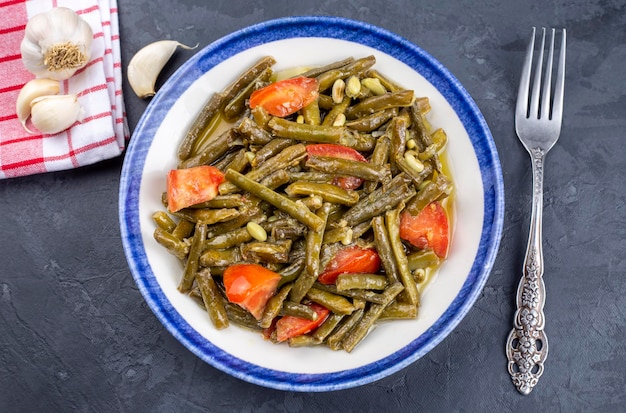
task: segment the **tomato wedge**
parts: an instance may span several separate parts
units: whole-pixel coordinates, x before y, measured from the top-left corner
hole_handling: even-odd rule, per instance
[[[167,189],[168,207],[171,212],[175,212],[183,208],[196,204],[210,200],[216,196],[218,192],[218,186],[225,181],[224,174],[218,169],[212,166],[198,166],[193,168],[171,170],[167,176]]]
[[[296,77],[275,82],[252,93],[249,100],[250,109],[260,106],[273,116],[284,117],[294,113],[314,101],[318,96],[318,81],[314,78],[300,77]]]
[[[333,157],[364,162],[368,160],[360,153],[354,149],[343,145],[335,144],[313,144],[306,147],[309,156],[322,156]],[[362,184],[363,180],[361,178],[349,176],[351,177],[342,177],[336,178],[332,183],[345,189],[357,189]]]
[[[267,302],[274,294],[281,276],[278,274],[257,264],[249,264],[248,263],[231,265],[224,270],[223,279],[227,297],[230,302],[237,304],[249,311],[258,321],[261,317],[264,309]]]
[[[411,215],[408,211],[404,211],[401,215],[400,220],[400,237],[420,249],[432,249],[435,254],[441,258],[445,258],[447,256],[449,244],[449,222],[445,211],[440,202],[434,201],[429,204],[415,216]]]
[[[318,315],[317,319],[313,321],[303,318],[292,316],[284,316],[277,321],[276,326],[276,337],[278,342],[283,342],[289,339],[312,331],[324,322],[330,312],[327,308],[315,303],[311,303],[307,305],[312,308]]]
[[[336,255],[332,258],[318,278],[318,281],[323,284],[334,284],[339,274],[344,273],[375,273],[379,271],[381,267],[381,260],[376,250],[372,248],[363,248],[355,245],[339,250]]]

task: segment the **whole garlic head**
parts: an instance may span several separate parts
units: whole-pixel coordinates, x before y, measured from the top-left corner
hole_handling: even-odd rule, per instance
[[[94,33],[88,23],[71,9],[63,7],[58,7],[46,12],[35,15],[28,21],[25,31],[25,35],[21,45],[21,52],[23,64],[30,72],[39,77],[61,80],[68,79],[79,69],[87,64],[91,56],[91,45]]]

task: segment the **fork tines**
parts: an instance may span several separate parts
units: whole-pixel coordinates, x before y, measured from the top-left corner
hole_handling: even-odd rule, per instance
[[[566,30],[562,29],[559,61],[555,81],[553,85],[552,77],[556,30],[552,28],[548,51],[548,56],[545,67],[543,63],[546,44],[546,29],[542,28],[541,40],[534,72],[532,91],[529,97],[531,73],[533,69],[533,54],[535,43],[536,28],[533,27],[532,35],[527,51],[522,72],[523,74],[519,88],[517,107],[518,111],[525,110],[525,117],[549,120],[561,121],[563,100],[563,94],[565,71]],[[552,96],[552,85],[555,89]],[[543,73],[543,87],[541,80]]]

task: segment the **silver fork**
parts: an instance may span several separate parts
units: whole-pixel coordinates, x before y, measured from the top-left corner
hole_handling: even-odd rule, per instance
[[[546,33],[545,27],[542,31],[541,43],[535,69],[532,91],[529,96],[535,37],[534,27],[523,66],[516,107],[515,122],[517,135],[531,157],[533,177],[532,209],[528,243],[524,263],[523,274],[517,292],[517,308],[514,319],[514,326],[507,339],[506,350],[508,361],[508,370],[515,385],[520,393],[529,394],[537,383],[544,370],[544,363],[548,353],[548,341],[544,331],[545,320],[543,310],[545,299],[545,287],[542,279],[544,268],[542,246],[543,172],[545,155],[553,147],[560,135],[562,120],[565,67],[566,29],[562,29],[562,37],[553,98],[552,93],[552,67],[556,30],[552,29],[548,57],[544,73],[543,86],[541,81]]]

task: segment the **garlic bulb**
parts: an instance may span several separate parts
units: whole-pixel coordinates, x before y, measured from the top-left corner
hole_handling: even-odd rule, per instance
[[[63,7],[58,7],[46,12],[35,15],[27,22],[24,39],[21,44],[21,53],[24,66],[32,73],[39,77],[61,80],[68,79],[79,69],[85,66],[90,59],[93,34],[92,30],[88,23],[71,9]]]
[[[134,55],[129,64],[127,72],[129,83],[137,96],[141,98],[149,97],[155,95],[155,84],[157,78],[164,66],[179,46],[184,49],[191,50],[196,48],[187,46],[176,41],[168,40],[163,40],[152,43],[142,48]]]
[[[31,114],[31,102],[38,97],[58,94],[60,88],[59,81],[48,79],[41,79],[34,79],[26,83],[19,92],[16,102],[16,113],[24,129],[30,133],[32,133],[26,126],[26,122]]]
[[[68,128],[77,121],[82,121],[83,111],[77,99],[76,95],[54,95],[38,97],[31,102],[31,118],[33,125],[42,132],[48,134],[53,134],[58,133]]]

